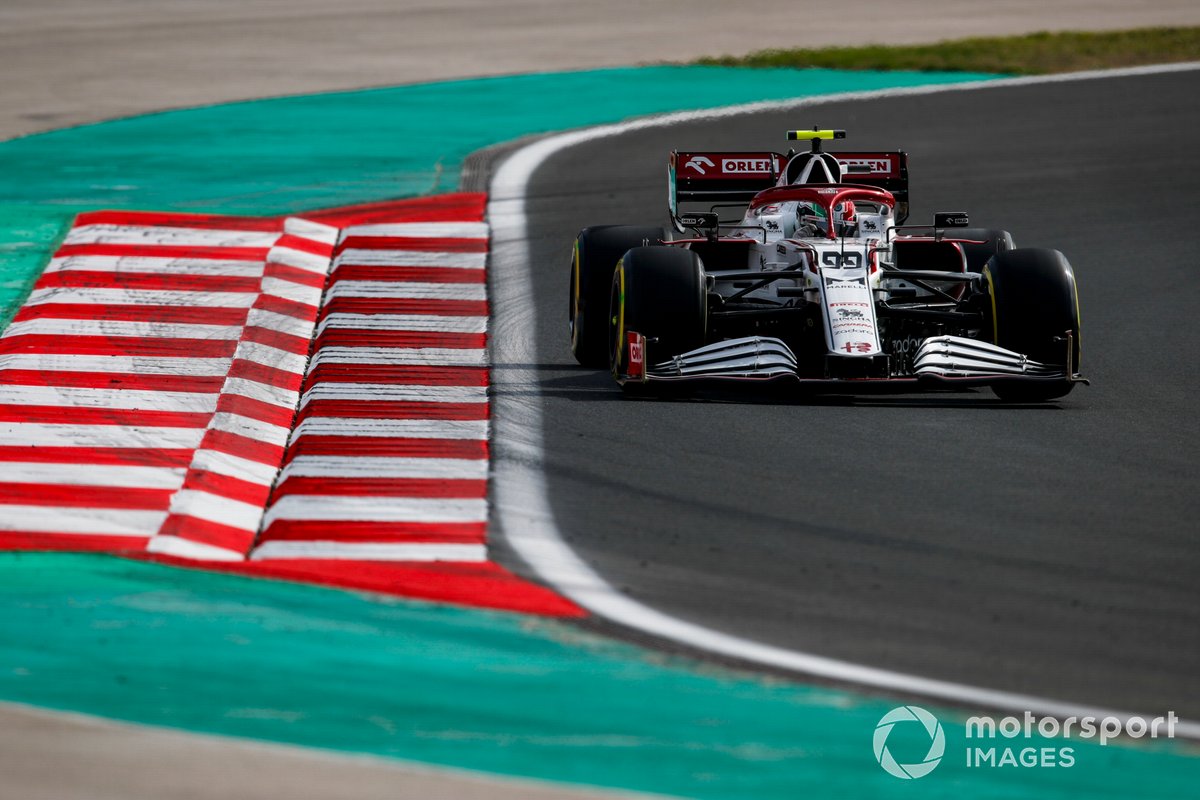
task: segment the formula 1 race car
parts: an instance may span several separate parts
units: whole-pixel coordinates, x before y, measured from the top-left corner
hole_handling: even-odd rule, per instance
[[[907,155],[903,152],[822,152],[821,141],[845,138],[844,130],[789,131],[788,139],[812,141],[808,152],[671,152],[668,171],[670,214],[678,239],[661,227],[593,226],[578,233],[571,267],[570,322],[572,352],[583,367],[607,367],[627,391],[690,381],[790,381],[852,390],[868,384],[907,391],[950,386],[989,386],[1004,401],[1041,401],[1064,396],[1080,381],[1080,321],[1074,272],[1062,252],[1046,249],[1015,249],[1009,232],[970,227],[965,212],[936,213],[931,226],[903,226],[909,210]],[[738,208],[736,218],[721,218],[727,208]]]

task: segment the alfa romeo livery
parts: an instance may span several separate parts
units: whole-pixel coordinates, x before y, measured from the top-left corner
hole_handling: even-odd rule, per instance
[[[572,351],[581,365],[607,369],[630,392],[687,381],[790,381],[849,390],[869,385],[910,392],[934,386],[990,386],[1002,400],[1041,401],[1064,396],[1080,381],[1080,321],[1074,273],[1063,253],[1047,249],[1016,249],[1008,231],[971,228],[965,212],[936,213],[932,225],[905,226],[909,210],[907,155],[903,152],[823,152],[821,141],[845,138],[844,130],[789,131],[789,139],[811,141],[807,152],[671,152],[668,171],[669,209],[675,237],[660,227],[609,225],[588,227],[578,234],[571,266],[570,326]]]

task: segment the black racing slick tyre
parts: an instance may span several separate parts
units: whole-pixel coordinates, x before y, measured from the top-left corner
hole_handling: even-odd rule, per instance
[[[637,247],[626,253],[615,269],[611,283],[609,323],[609,365],[615,377],[628,372],[626,334],[632,330],[646,337],[645,364],[650,365],[702,346],[706,343],[707,323],[707,292],[703,264],[695,252],[677,247]]]
[[[982,272],[983,268],[993,256],[1016,249],[1013,239],[1009,231],[978,228],[965,228],[951,231],[946,234],[956,239],[965,239],[973,241],[961,245],[966,258],[967,272]]]
[[[1076,282],[1072,267],[1060,251],[1047,249],[1018,249],[996,254],[982,271],[990,297],[989,319],[993,343],[1043,363],[1062,367],[1069,374],[1078,373],[1080,363],[1080,318]],[[1066,395],[1075,386],[1071,380],[1048,382],[1003,382],[993,385],[993,391],[1003,400],[1030,402],[1049,400]]]
[[[603,225],[584,228],[576,239],[571,267],[569,309],[570,341],[572,352],[580,365],[592,368],[603,368],[608,365],[608,320],[609,298],[614,268],[626,251],[647,243],[656,244],[666,238],[666,230],[660,227]]]

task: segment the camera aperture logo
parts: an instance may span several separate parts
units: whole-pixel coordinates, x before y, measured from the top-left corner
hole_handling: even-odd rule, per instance
[[[873,739],[874,754],[881,767],[890,774],[900,779],[914,779],[923,777],[933,771],[941,761],[945,750],[945,734],[938,720],[928,711],[920,707],[911,705],[893,708],[881,718],[876,727]],[[921,725],[929,736],[930,744],[924,759],[915,763],[899,763],[892,754],[887,745],[888,739],[894,727],[903,724]]]

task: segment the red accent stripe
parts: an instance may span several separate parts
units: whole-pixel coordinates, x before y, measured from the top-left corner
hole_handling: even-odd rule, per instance
[[[260,281],[259,277],[157,273],[116,272],[75,270],[63,270],[46,273],[35,284],[35,289],[63,288],[95,288],[158,291],[238,292],[258,292]]]
[[[323,288],[326,278],[324,274],[272,262],[268,262],[264,269],[264,277],[270,277],[285,280],[314,288]]]
[[[348,236],[338,246],[339,251],[350,249],[396,250],[430,252],[485,253],[489,250],[488,238],[412,237],[394,237]]]
[[[475,403],[401,402],[341,400],[315,400],[310,402],[299,412],[297,424],[310,417],[362,418],[371,419],[431,419],[454,420],[484,420],[489,418],[487,402]]]
[[[265,530],[261,541],[327,541],[350,542],[382,542],[395,543],[412,542],[477,544],[485,541],[485,523],[402,523],[341,520],[335,522],[318,521],[279,520],[274,522]]]
[[[171,227],[268,232],[279,231],[283,223],[279,218],[261,217],[239,217],[181,213],[116,210],[101,210],[80,213],[75,219],[74,227],[97,224],[110,224],[114,225]]]
[[[229,378],[241,378],[293,391],[298,391],[303,379],[302,375],[285,370],[270,367],[251,361],[243,359],[235,359],[232,363],[229,374]]]
[[[316,348],[327,346],[349,347],[424,348],[428,347],[449,348],[486,348],[486,334],[476,333],[409,331],[395,331],[341,328],[328,328],[316,340]]]
[[[387,201],[305,213],[306,219],[340,227],[379,222],[396,222],[465,221],[476,222],[482,220],[486,209],[487,197],[486,193],[456,193],[395,201]]]
[[[139,551],[144,549],[149,537],[136,536],[94,535],[67,533],[0,531],[0,551],[61,551],[84,552],[106,552]]]
[[[335,245],[296,235],[285,233],[275,243],[274,247],[284,247],[310,253],[315,255],[328,256],[332,253]]]
[[[181,489],[202,491],[253,505],[265,506],[271,487],[204,470],[190,470]]]
[[[173,490],[159,489],[100,486],[70,485],[10,482],[0,482],[0,504],[30,505],[64,507],[145,510],[167,510]]]
[[[128,244],[88,244],[62,245],[55,254],[55,257],[86,256],[125,256],[194,259],[236,260],[265,262],[269,247],[239,247],[156,245],[148,243]]]
[[[142,409],[122,409],[98,407],[64,406],[44,406],[17,404],[0,404],[0,421],[55,424],[86,425],[132,425],[179,428],[205,428],[212,416],[208,413],[171,412]]]
[[[39,303],[22,307],[13,318],[15,322],[39,319],[74,319],[153,322],[164,323],[189,323],[219,325],[244,325],[248,311],[244,308],[179,306],[165,305],[68,304],[64,303]]]
[[[316,306],[297,302],[273,295],[266,294],[260,296],[253,306],[256,309],[267,311],[311,322],[317,318],[318,310]]]
[[[294,416],[294,410],[240,395],[227,393],[221,395],[217,404],[217,411],[236,414],[256,420],[283,427],[290,427]]]
[[[303,455],[342,455],[485,459],[489,456],[487,441],[470,439],[460,440],[346,436],[304,435],[288,448],[288,460]]]
[[[283,459],[284,447],[262,442],[242,435],[210,428],[205,434],[200,445],[200,449],[214,450],[256,462],[278,467]]]
[[[221,547],[238,552],[246,553],[253,544],[254,533],[238,528],[195,517],[173,514],[168,516],[160,530],[158,535],[169,535],[190,541]],[[195,566],[196,562],[188,560],[188,566]]]
[[[340,496],[454,498],[484,499],[487,492],[487,480],[452,479],[338,478],[316,477],[294,477],[284,480],[276,489],[274,500],[286,495],[317,495]]]
[[[225,380],[222,376],[139,375],[137,374],[59,371],[19,370],[0,370],[0,382],[11,385],[48,386],[174,392],[203,393],[219,393]]]
[[[243,340],[266,345],[298,355],[305,355],[309,352],[310,342],[308,338],[298,336],[258,326],[250,326],[245,329],[243,336]]]
[[[189,449],[98,448],[5,445],[0,447],[0,461],[10,462],[57,463],[77,463],[99,465],[139,466],[187,468],[190,464],[194,453]]]
[[[343,264],[334,269],[333,276],[334,281],[346,280],[402,282],[406,281],[459,284],[478,284],[486,282],[486,271],[482,269],[410,266],[388,266],[384,267],[365,265]]]
[[[123,356],[148,356],[202,358],[231,358],[236,348],[237,342],[233,340],[217,339],[195,339],[125,336],[92,336],[61,334],[23,334],[0,338],[0,354],[11,353],[24,353]]]
[[[379,298],[339,297],[332,300],[323,307],[321,315],[322,319],[332,313],[373,314],[424,314],[454,316],[485,316],[489,314],[487,301],[461,300],[440,300],[401,298]]]
[[[206,570],[319,584],[335,587],[522,613],[574,618],[587,616],[581,608],[541,586],[521,579],[494,563],[451,563],[421,564],[304,559],[270,559],[250,562],[211,562],[203,565]],[[168,558],[155,554],[133,553],[130,557],[196,568],[196,562]]]
[[[488,371],[486,367],[449,367],[395,366],[384,364],[347,364],[323,363],[312,369],[305,382],[305,391],[322,382],[341,383],[372,383],[390,385],[488,386]]]

